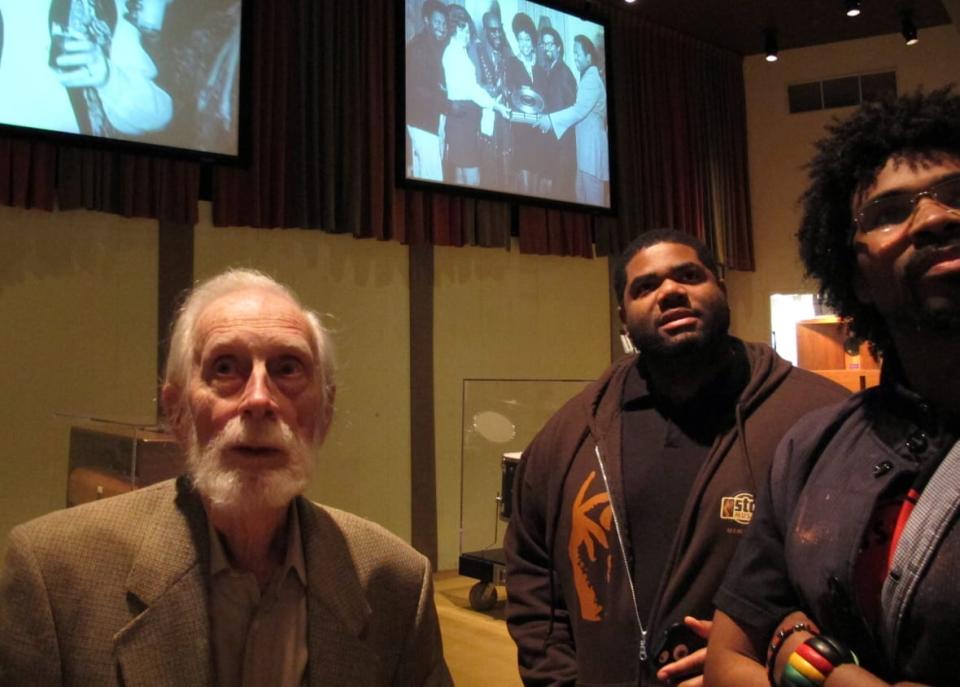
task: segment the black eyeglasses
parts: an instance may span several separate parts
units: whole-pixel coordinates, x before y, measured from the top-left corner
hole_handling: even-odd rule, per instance
[[[951,209],[960,210],[960,174],[938,182],[915,193],[906,192],[880,197],[863,206],[856,214],[854,219],[858,230],[865,234],[875,232],[886,232],[904,223],[911,217],[917,204],[923,198],[929,198]]]

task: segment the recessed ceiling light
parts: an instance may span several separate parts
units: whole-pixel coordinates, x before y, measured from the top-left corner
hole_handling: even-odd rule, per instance
[[[774,28],[769,28],[764,31],[764,48],[766,61],[771,62],[776,62],[778,59],[778,39],[777,30]]]
[[[907,46],[911,46],[917,44],[919,41],[917,28],[912,19],[912,13],[908,10],[904,10],[901,16],[901,32]]]

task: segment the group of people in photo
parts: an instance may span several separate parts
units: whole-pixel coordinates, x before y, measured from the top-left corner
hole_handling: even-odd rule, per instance
[[[417,30],[406,44],[407,177],[598,206],[609,206],[609,151],[602,35],[599,25],[578,21],[579,30],[565,27],[574,20],[569,15],[532,3],[506,17],[495,1],[478,17],[473,17],[463,5],[426,0],[420,6]]]

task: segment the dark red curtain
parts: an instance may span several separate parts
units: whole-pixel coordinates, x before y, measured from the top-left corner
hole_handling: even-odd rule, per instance
[[[10,206],[51,210],[55,207],[56,191],[56,145],[44,143],[38,143],[23,139],[0,139],[0,203]]]
[[[199,168],[195,163],[94,149],[84,149],[21,138],[0,139],[0,204],[49,210],[90,209],[133,217],[145,217],[183,224],[196,224],[199,186]]]
[[[508,247],[514,234],[523,253],[586,256],[616,253],[641,230],[668,225],[693,233],[712,246],[728,267],[753,270],[746,157],[745,113],[741,57],[640,21],[629,8],[596,7],[608,19],[611,62],[607,67],[613,145],[615,217],[399,188],[397,101],[399,90],[403,3],[398,0],[288,0],[284,2],[253,2],[250,51],[250,164],[244,168],[220,166],[213,169],[213,221],[219,226],[299,227],[400,242]],[[22,140],[0,140],[0,203],[29,207],[81,207],[182,223],[195,221],[199,176],[196,164],[70,148]],[[583,4],[567,2],[574,11]]]
[[[628,9],[610,11],[613,64],[609,68],[608,80],[612,82],[616,164],[619,174],[617,189],[620,201],[617,219],[598,221],[596,235],[597,253],[618,253],[633,236],[646,229],[669,226],[692,233],[709,245],[727,266],[737,269],[754,270],[747,168],[746,121],[741,57],[674,32],[639,21]]]

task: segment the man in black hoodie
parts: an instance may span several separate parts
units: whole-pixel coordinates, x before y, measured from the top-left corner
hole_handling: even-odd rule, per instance
[[[639,354],[623,358],[567,404],[546,425],[525,452],[517,473],[512,518],[505,545],[507,555],[508,627],[517,644],[521,676],[527,685],[642,685],[688,680],[691,686],[700,684],[713,595],[750,519],[757,486],[763,481],[776,445],[800,413],[842,400],[847,392],[826,379],[791,366],[765,345],[746,343],[728,335],[729,315],[725,287],[707,247],[691,236],[675,230],[657,230],[640,235],[625,251],[614,274],[620,317]]]

